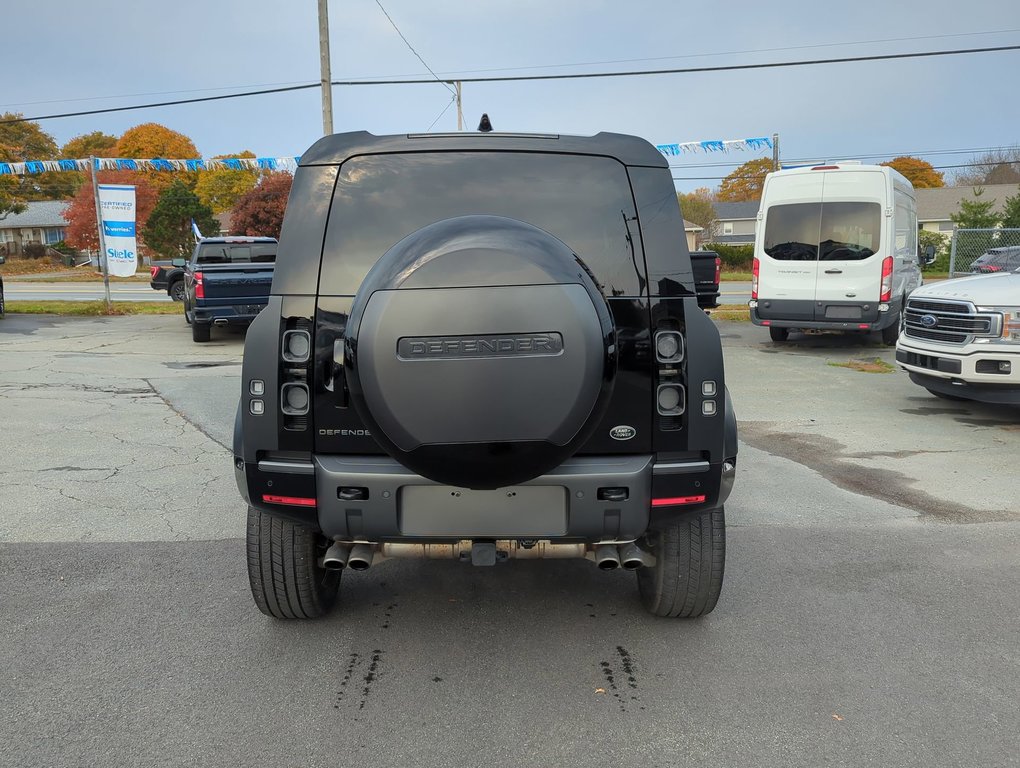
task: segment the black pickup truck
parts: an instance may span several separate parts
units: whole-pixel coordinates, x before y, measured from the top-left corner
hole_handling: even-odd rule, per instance
[[[272,284],[278,242],[273,238],[205,238],[198,243],[190,261],[174,260],[173,266],[183,268],[185,321],[192,326],[193,341],[198,342],[209,342],[212,326],[248,325],[267,304]]]
[[[690,253],[698,304],[701,309],[711,309],[719,306],[721,263],[721,257],[714,251],[698,251],[690,251]]]

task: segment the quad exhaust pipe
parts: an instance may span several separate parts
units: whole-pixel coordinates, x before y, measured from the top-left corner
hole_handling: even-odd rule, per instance
[[[497,562],[513,559],[592,559],[600,570],[614,570],[621,567],[631,570],[655,565],[655,557],[634,542],[587,545],[580,543],[556,543],[545,540],[498,540],[494,542]],[[471,560],[472,541],[466,540],[455,543],[407,543],[399,542],[378,544],[365,542],[353,543],[334,542],[325,553],[321,566],[328,570],[341,570],[348,567],[356,571],[365,571],[378,561],[394,558]]]

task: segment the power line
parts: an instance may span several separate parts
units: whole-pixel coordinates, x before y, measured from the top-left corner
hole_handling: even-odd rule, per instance
[[[1020,160],[1014,161],[1005,160],[994,162],[977,162],[971,163],[931,166],[935,170],[941,170],[961,168],[1007,165],[1020,165]],[[731,177],[682,177],[672,176],[673,181],[681,180],[683,181],[698,180],[721,181]],[[763,178],[763,174],[752,174],[733,177],[733,181],[753,180]],[[798,161],[786,161],[792,163]]]
[[[407,47],[429,72],[433,77],[435,81],[441,84],[456,98],[456,94],[448,84],[441,80],[418,53],[397,26],[379,0],[374,0],[391,25],[403,41]]]
[[[936,57],[1020,50],[1020,45],[879,55],[756,64],[747,64],[655,70],[549,75],[508,76],[485,78],[454,78],[463,82],[500,82],[628,77],[769,69],[847,63]],[[16,118],[0,121],[2,124],[101,114],[214,101],[311,89],[321,87],[319,82],[307,84],[221,95],[55,114]],[[435,80],[410,79],[406,80],[363,80],[331,81],[331,85],[365,86],[421,84],[433,84]]]
[[[810,163],[822,158],[832,158],[840,161],[879,158],[892,158],[905,156],[916,157],[921,157],[941,155],[959,155],[1013,150],[1019,148],[1015,146],[1003,146],[959,149],[920,150],[864,154],[822,153],[809,158],[791,158],[786,161],[792,163]],[[726,162],[724,163],[683,163],[679,164],[671,163],[670,168],[676,170],[684,170],[697,168],[738,167],[744,164],[743,162]]]
[[[797,61],[731,65],[634,71],[621,71],[594,73],[579,73],[552,75],[532,75],[473,78],[458,77],[452,78],[465,83],[508,82],[626,77],[737,71],[823,65],[832,64],[936,57],[1020,50],[1020,45],[978,48],[848,57]],[[391,80],[361,80],[333,81],[332,85],[358,86],[402,85],[432,83],[430,80],[415,79]]]

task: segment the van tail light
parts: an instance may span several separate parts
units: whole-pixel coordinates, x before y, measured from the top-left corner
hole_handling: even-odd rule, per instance
[[[714,282],[717,287],[719,286],[721,278],[721,258],[717,256],[715,259],[715,267]]]
[[[160,269],[161,268],[157,266],[154,266],[150,267],[150,278],[155,279]]]
[[[203,272],[195,272],[194,275],[195,295],[196,299],[205,299],[204,290]]]
[[[890,300],[892,291],[893,273],[893,261],[892,257],[886,257],[882,263],[881,293],[880,298],[880,302],[884,303]]]
[[[758,258],[754,258],[753,261],[752,274],[751,297],[755,301],[758,297],[759,275],[760,266],[760,262]]]

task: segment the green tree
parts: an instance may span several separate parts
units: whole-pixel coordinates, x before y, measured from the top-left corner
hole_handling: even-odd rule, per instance
[[[996,227],[1000,220],[994,209],[996,199],[982,199],[984,189],[976,186],[973,190],[974,200],[961,199],[958,212],[950,215],[950,219],[961,229],[988,229]]]
[[[928,162],[919,158],[908,156],[899,156],[890,161],[881,163],[881,165],[891,167],[896,170],[908,179],[915,189],[924,188],[937,188],[945,186],[944,175],[938,171]]]
[[[1020,228],[1020,191],[1015,195],[1006,197],[1001,219],[1001,226],[1004,228]]]
[[[217,232],[219,225],[212,212],[181,180],[175,180],[161,192],[143,231],[144,239],[149,248],[161,255],[172,258],[191,251],[194,241],[191,223],[193,219],[203,233]]]
[[[765,177],[772,169],[772,160],[768,158],[759,158],[744,163],[723,179],[716,197],[717,202],[739,202],[756,201],[761,198]]]
[[[222,213],[232,209],[240,197],[254,188],[259,180],[259,171],[255,169],[215,169],[201,173],[195,187],[195,191],[201,201],[215,213]],[[235,155],[220,155],[213,159],[245,158],[254,158],[255,154],[247,150]]]
[[[706,187],[701,187],[692,192],[677,194],[683,218],[702,227],[707,232],[716,218],[716,213],[713,205],[711,191]]]

